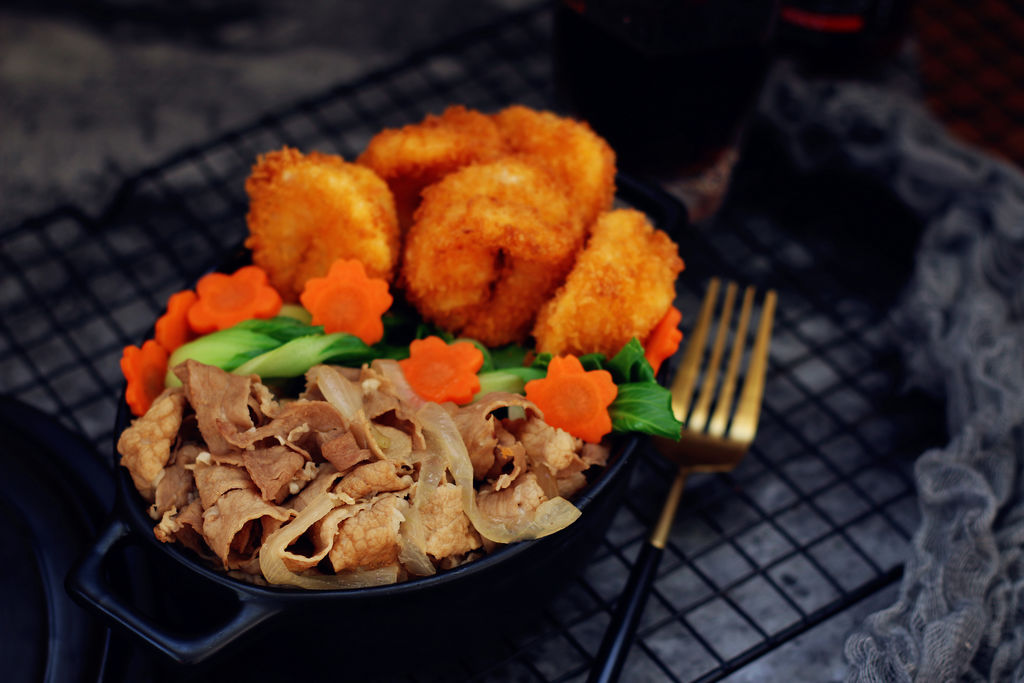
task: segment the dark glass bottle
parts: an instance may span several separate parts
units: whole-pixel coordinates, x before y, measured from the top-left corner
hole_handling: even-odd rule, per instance
[[[911,0],[782,0],[779,13],[778,38],[781,52],[797,58],[806,69],[813,72],[850,73],[862,72],[879,64],[897,52],[909,30]]]
[[[709,166],[735,143],[740,124],[753,105],[771,58],[772,36],[777,8],[776,0],[574,0],[557,5],[554,29],[554,64],[558,91],[570,111],[587,121],[616,148],[621,167],[628,170],[685,172]]]

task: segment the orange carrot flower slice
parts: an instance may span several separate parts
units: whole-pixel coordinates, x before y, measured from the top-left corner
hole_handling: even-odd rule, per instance
[[[609,372],[602,370],[586,371],[576,356],[556,356],[550,361],[546,378],[526,382],[525,389],[526,397],[542,411],[546,422],[588,442],[596,443],[613,429],[608,408],[617,395],[618,389]]]
[[[184,290],[174,294],[169,298],[166,312],[155,323],[155,341],[170,353],[185,343],[194,339],[197,335],[190,326],[187,317],[188,311],[198,298],[195,292],[191,290]]]
[[[393,299],[388,290],[388,284],[384,279],[368,277],[363,264],[359,260],[339,259],[333,263],[326,277],[308,279],[300,298],[301,303],[312,315],[312,324],[324,326],[325,333],[343,332],[359,337],[364,343],[371,345],[381,340],[384,331],[381,317],[391,306]]]
[[[197,300],[188,310],[187,319],[195,333],[204,334],[228,328],[246,319],[274,317],[281,308],[282,300],[278,292],[268,284],[267,274],[259,266],[243,266],[233,274],[211,273],[200,278],[196,286]]]
[[[483,365],[484,358],[480,349],[470,342],[461,341],[448,345],[438,336],[430,336],[420,340],[414,340],[410,345],[410,358],[398,362],[413,391],[425,400],[440,403],[452,401],[458,404],[467,404],[480,389],[480,382],[477,373]]]
[[[672,356],[678,348],[683,336],[678,326],[682,318],[681,312],[674,306],[670,306],[662,318],[649,333],[643,344],[645,351],[645,357],[651,365],[656,376],[663,361]]]
[[[141,348],[132,345],[125,347],[120,363],[123,374],[127,381],[126,400],[133,414],[137,416],[143,415],[163,390],[168,360],[168,352],[154,340],[146,340]]]

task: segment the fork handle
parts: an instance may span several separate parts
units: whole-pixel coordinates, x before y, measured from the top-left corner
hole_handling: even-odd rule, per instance
[[[648,597],[661,560],[690,469],[686,466],[680,466],[663,505],[659,519],[650,536],[640,549],[603,640],[588,678],[588,683],[613,683],[617,681],[629,652],[638,624]]]
[[[600,647],[588,679],[588,683],[613,683],[617,681],[629,652],[639,622],[664,551],[647,540],[641,548]]]

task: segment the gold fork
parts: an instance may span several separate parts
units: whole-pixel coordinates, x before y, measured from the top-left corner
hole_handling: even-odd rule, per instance
[[[764,390],[772,326],[777,299],[775,291],[770,289],[764,297],[757,329],[750,352],[744,381],[737,401],[736,390],[754,306],[755,288],[746,287],[732,338],[732,344],[723,378],[719,378],[739,287],[733,281],[727,284],[711,350],[706,354],[707,343],[722,283],[715,277],[710,282],[671,388],[673,413],[684,424],[679,442],[657,437],[652,440],[660,453],[678,465],[676,476],[666,498],[658,521],[638,556],[591,670],[588,683],[610,683],[617,680],[631,644],[670,532],[687,477],[692,472],[729,471],[737,465],[752,443],[757,429]],[[701,383],[699,394],[694,395],[699,379]]]

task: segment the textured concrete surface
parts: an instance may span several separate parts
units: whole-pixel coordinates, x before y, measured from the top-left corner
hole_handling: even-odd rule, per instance
[[[811,630],[789,641],[777,649],[755,661],[724,679],[728,683],[757,683],[767,681],[800,681],[839,682],[845,680],[848,667],[843,655],[844,643],[852,631],[860,627],[862,620],[872,613],[890,605],[897,599],[898,585],[894,584],[853,605],[845,611],[821,623]]]
[[[254,2],[203,0],[95,0],[88,2],[17,0],[0,5],[0,226],[6,226],[68,201],[94,212],[107,202],[122,178],[185,147],[252,121],[259,115],[396,61],[410,52],[501,16],[506,12],[535,3],[524,0],[486,0],[468,3],[455,0],[349,2],[264,0]]]

